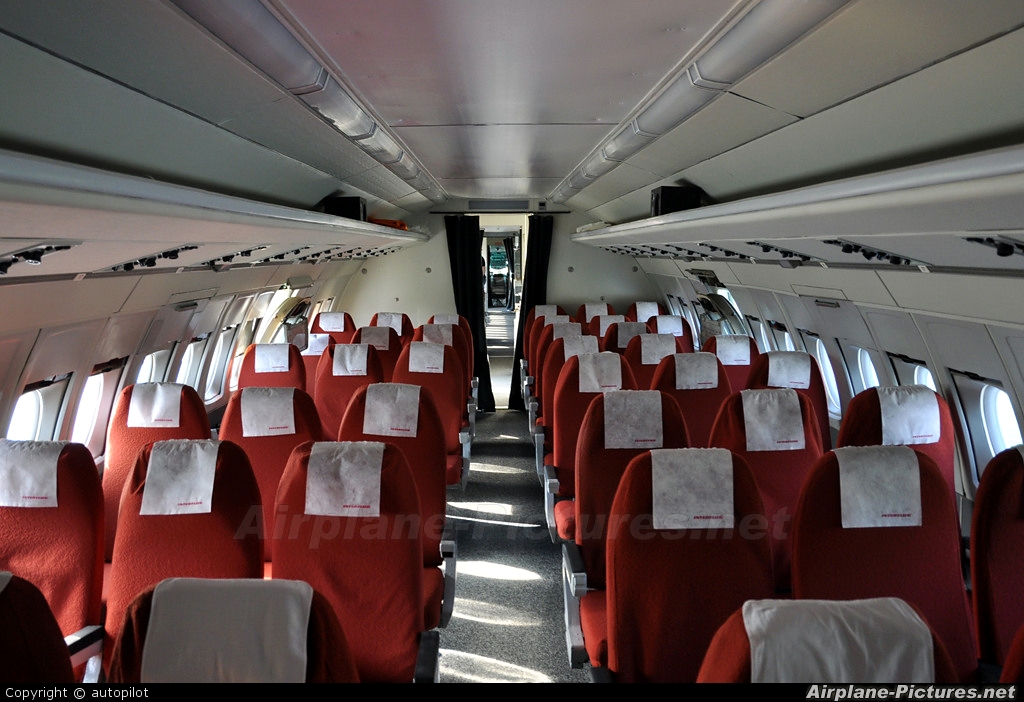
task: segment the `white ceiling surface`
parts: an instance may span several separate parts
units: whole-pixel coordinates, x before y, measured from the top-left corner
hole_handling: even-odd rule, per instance
[[[648,0],[634,4],[618,0],[263,0],[453,198],[544,198],[706,45],[758,0]],[[647,216],[651,187],[689,180],[723,201],[1024,142],[1024,3],[1014,0],[851,0],[839,12],[680,125],[568,200],[565,206],[617,224]],[[0,147],[302,209],[335,192],[366,196],[371,214],[400,220],[435,206],[319,118],[306,105],[225,47],[167,0],[0,0],[0,77],[5,99],[0,115]],[[98,219],[73,235],[82,240],[175,242],[203,240],[204,228],[162,236],[159,224],[140,235]],[[962,256],[962,244],[939,247],[933,237],[913,244],[914,255],[940,251],[943,258]],[[29,226],[38,213],[17,211],[28,230],[4,237],[43,236]],[[89,264],[115,265],[125,256],[113,249]],[[311,233],[301,243],[324,243]]]

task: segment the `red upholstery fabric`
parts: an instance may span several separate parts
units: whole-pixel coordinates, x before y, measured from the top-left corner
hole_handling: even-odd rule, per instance
[[[574,540],[579,545],[587,575],[588,587],[598,589],[605,588],[605,553],[608,519],[620,480],[632,460],[650,449],[638,449],[605,448],[605,396],[599,395],[591,401],[579,430],[575,476],[575,525]],[[689,444],[686,425],[676,402],[668,394],[661,393],[661,421],[664,439],[661,448],[687,448]]]
[[[822,454],[820,436],[810,402],[798,393],[804,430],[805,448],[800,450],[768,451],[748,451],[746,447],[746,434],[742,398],[742,393],[733,393],[722,405],[709,439],[709,446],[729,449],[745,459],[756,479],[768,520],[767,533],[773,556],[773,569],[778,590],[784,592],[790,588],[790,557],[792,546],[791,538],[793,514],[806,477]]]
[[[1013,683],[1024,683],[1024,626],[1022,626],[1014,637],[1005,659],[1004,666],[1000,678],[1000,682],[1008,684]]]
[[[741,607],[730,616],[714,635],[697,676],[697,682],[742,683],[751,683],[752,666],[750,658],[751,652],[749,639],[745,627]],[[941,684],[952,684],[957,682],[957,677],[948,653],[942,643],[932,629],[932,638],[935,672],[935,682]],[[832,682],[815,680],[814,683]],[[891,681],[897,683],[902,681]]]
[[[302,351],[302,358],[304,366],[306,382],[306,391],[311,397],[315,396],[316,378],[318,365],[324,354],[316,355],[309,355]],[[335,343],[331,340],[328,345],[332,347]]]
[[[751,365],[744,366],[740,365],[723,365],[724,369],[730,380],[730,384],[734,391],[738,391],[747,387],[747,383],[752,365],[760,355],[760,353],[753,338],[749,338],[750,358]],[[703,351],[713,353],[717,353],[717,341],[716,337],[712,336],[705,341],[701,349]]]
[[[577,440],[582,423],[590,402],[602,393],[580,393],[579,357],[573,357],[563,365],[557,381],[553,398],[553,458],[559,485],[559,496],[570,497],[575,496],[575,469]],[[626,360],[619,356],[622,379],[622,390],[637,390],[631,370]]]
[[[104,657],[107,665],[129,604],[142,591],[170,577],[241,578],[263,578],[262,533],[258,525],[261,509],[259,487],[244,451],[232,442],[222,441],[218,450],[211,513],[176,515],[140,515],[150,456],[152,447],[148,446],[141,452],[133,470],[125,484],[118,521],[118,534],[109,576]]]
[[[641,321],[646,322],[649,320],[637,320],[637,303],[633,302],[624,315],[627,321]],[[668,314],[663,304],[659,302],[657,306],[658,311],[657,314],[661,315]]]
[[[603,590],[590,590],[579,600],[581,629],[584,633],[584,645],[592,667],[608,667],[607,591]]]
[[[322,328],[320,321],[320,315],[319,312],[310,325],[310,333],[328,333],[334,343],[350,343],[357,329],[357,328],[351,316],[347,312],[343,312],[344,316],[344,331],[328,331]]]
[[[539,387],[542,414],[539,424],[545,428],[545,449],[547,453],[551,448],[553,439],[554,411],[553,413],[555,389],[560,372],[565,364],[565,345],[562,338],[551,342],[545,350],[542,361],[543,365],[538,368],[538,377],[544,381],[538,385],[535,379],[535,389]]]
[[[36,686],[42,684],[72,684],[76,681],[69,655],[61,630],[42,593],[30,581],[14,575],[0,593],[0,680],[12,685]]]
[[[824,451],[829,451],[832,447],[831,434],[827,398],[820,368],[815,358],[807,353],[811,366],[810,386],[805,389],[796,389],[801,394],[807,396],[813,407],[815,416],[821,435],[821,444]],[[757,359],[752,362],[746,389],[756,389],[773,387],[768,384],[769,372],[769,365],[771,353],[760,354]]]
[[[871,388],[855,395],[847,407],[837,436],[836,447],[881,445],[882,439],[881,413],[877,388]],[[927,444],[914,444],[913,449],[928,456],[934,460],[947,483],[952,496],[956,495],[954,474],[955,468],[955,438],[953,424],[948,404],[942,397],[936,394],[939,409],[940,427],[940,438],[938,442]]]
[[[687,425],[691,446],[701,448],[709,446],[710,435],[722,403],[733,393],[722,363],[718,362],[717,388],[676,390],[676,361],[673,355],[664,358],[655,371],[650,387],[667,393],[673,397],[679,405]]]
[[[586,318],[586,303],[579,306],[573,318],[574,320],[583,324],[589,323],[590,319]],[[614,310],[613,305],[607,303],[607,311],[602,314],[608,315],[615,315],[616,313]],[[600,304],[598,303],[589,303],[592,304]]]
[[[157,441],[175,439],[209,439],[211,435],[209,419],[203,401],[194,389],[186,384],[181,386],[181,405],[179,426],[175,428],[144,428],[127,426],[128,416],[134,384],[123,389],[115,405],[108,427],[102,484],[104,500],[105,526],[105,559],[109,562],[112,556],[120,501],[123,486],[134,465],[140,450],[148,444]]]
[[[293,387],[305,391],[306,387],[305,363],[297,346],[290,345],[289,352],[289,366],[287,371],[275,372],[256,373],[255,364],[256,344],[251,344],[246,350],[242,360],[242,365],[238,379],[238,388],[251,387]]]
[[[307,630],[307,657],[306,682],[327,683],[333,682],[344,683],[359,681],[354,659],[341,626],[329,602],[318,592],[314,591]],[[152,605],[154,585],[141,593],[128,607],[123,628],[114,646],[108,681],[115,684],[137,684],[143,682],[141,675],[142,660]],[[258,635],[259,632],[238,631],[239,636]]]
[[[654,378],[659,364],[643,364],[642,341],[639,337],[633,337],[626,348],[621,353],[629,363],[639,389],[663,389],[653,387]],[[683,337],[675,337],[675,353],[693,353],[693,346],[685,346]]]
[[[862,528],[843,529],[841,515],[838,460],[832,451],[819,461],[808,477],[797,507],[793,531],[793,593],[795,598],[841,600],[880,597],[900,597],[917,609],[945,644],[961,681],[971,681],[978,670],[973,625],[960,567],[958,522],[955,505],[933,460],[919,452],[922,511],[922,527]]]
[[[404,346],[413,340],[414,330],[414,326],[408,314],[402,313],[402,330],[398,334],[401,344]],[[381,326],[378,321],[379,313],[375,313],[372,317],[370,322],[370,326]]]
[[[544,325],[535,330],[533,360],[531,367],[534,380],[532,393],[539,401],[539,414],[543,416],[545,412],[550,412],[551,402],[554,386],[550,382],[550,373],[547,377],[544,372],[552,347],[555,343],[554,336],[554,329],[552,325]],[[564,349],[559,358],[559,364],[564,360]]]
[[[398,334],[392,329],[390,329],[388,349],[376,348],[377,353],[380,360],[385,382],[390,382],[395,366],[404,346]],[[365,343],[362,339],[362,328],[359,328],[353,338],[351,343]]]
[[[393,445],[402,451],[408,463],[408,469],[415,480],[423,515],[423,564],[432,567],[441,566],[440,544],[446,514],[446,455],[443,426],[435,405],[428,394],[421,392],[416,437],[397,437],[368,434],[363,431],[367,388],[361,388],[356,392],[344,417],[338,435],[338,441],[383,441]]]
[[[68,635],[87,625],[100,624],[104,545],[103,497],[98,473],[91,452],[81,444],[69,443],[61,451],[57,464],[57,506],[50,508],[0,507],[0,571],[9,571],[30,582],[41,591],[50,606],[63,634]]]
[[[316,391],[313,397],[321,422],[325,439],[332,440],[337,437],[343,417],[354,394],[361,388],[373,383],[384,382],[384,370],[376,349],[369,345],[366,362],[367,374],[363,376],[334,376],[333,371],[334,355],[335,349],[332,345],[325,352],[317,369]]]
[[[473,351],[470,339],[460,325],[450,325],[452,333],[452,345],[457,355],[462,368],[465,384],[465,395],[467,399],[471,396],[472,366]],[[415,329],[413,338],[415,342],[423,341],[423,325]],[[463,413],[465,413],[465,402],[463,402]],[[466,319],[460,316],[460,320]]]
[[[292,398],[296,433],[284,435],[247,437],[243,435],[242,410],[242,390],[237,391],[228,402],[222,420],[218,435],[220,439],[233,442],[244,450],[248,458],[259,487],[263,511],[264,537],[269,538],[274,532],[274,516],[273,507],[279,481],[292,450],[298,445],[307,441],[320,441],[325,439],[316,407],[308,394],[296,389]],[[264,549],[264,555],[267,560],[271,558],[269,542]]]
[[[975,498],[971,536],[971,562],[975,620],[978,634],[981,660],[1003,665],[1016,633],[1024,624],[1024,466],[1019,448],[1010,448],[995,456],[984,470]]]
[[[682,326],[683,334],[677,338],[677,346],[682,353],[692,352],[696,346],[691,326],[684,317],[677,315],[673,315],[679,318]],[[652,318],[648,323],[648,329],[649,333],[659,333],[657,324],[657,320]]]
[[[535,310],[532,309],[528,314],[524,329],[524,356],[527,360],[529,364],[530,374],[536,376],[536,372],[539,368],[536,361],[536,346],[539,332],[546,325],[543,319],[535,316]],[[556,306],[556,311],[558,315],[568,316],[568,313],[560,306]]]
[[[380,517],[376,518],[313,516],[304,515],[307,470],[312,444],[303,444],[292,453],[278,492],[276,511],[288,520],[289,528],[272,542],[275,577],[307,581],[328,600],[338,617],[356,661],[359,677],[363,682],[407,682],[413,679],[419,634],[424,630],[422,536],[413,526],[420,512],[416,486],[402,452],[391,444],[385,448],[381,477]]]
[[[607,575],[609,667],[622,682],[693,682],[715,630],[746,600],[772,596],[773,580],[769,547],[765,539],[749,538],[743,531],[762,519],[764,513],[754,477],[741,457],[733,455],[734,529],[682,530],[651,530],[652,498],[651,457],[649,452],[634,459],[625,472],[610,512]]]

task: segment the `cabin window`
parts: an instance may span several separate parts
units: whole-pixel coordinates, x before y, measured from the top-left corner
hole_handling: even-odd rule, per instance
[[[262,321],[270,304],[277,294],[285,291],[267,291],[259,295],[249,310],[245,321],[242,325],[235,339],[232,356],[229,379],[229,387],[232,392],[238,388],[238,379],[241,369],[242,359],[246,350],[250,344],[255,343],[256,332]]]
[[[849,372],[850,380],[855,394],[870,388],[877,387],[880,383],[874,363],[868,350],[857,346],[849,345],[841,345],[841,350]]]
[[[993,456],[1007,448],[1021,444],[1022,438],[1019,424],[1009,396],[1005,391],[994,385],[985,385],[981,392],[980,398],[986,437]]]
[[[137,374],[135,382],[139,383],[156,382],[163,381],[171,358],[171,347],[152,352],[144,358]]]
[[[57,424],[61,412],[64,398],[68,385],[70,373],[27,386],[17,402],[5,437],[14,440],[53,440]]]
[[[890,353],[888,356],[899,385],[910,384],[925,385],[934,391],[938,391],[933,374],[924,362],[901,355]]]
[[[949,370],[955,392],[953,398],[957,404],[963,421],[962,425],[970,450],[968,459],[973,465],[974,480],[976,485],[984,468],[995,455],[1005,449],[1022,443],[1019,423],[1010,397],[997,381],[984,378],[974,373]]]
[[[933,375],[927,367],[922,365],[917,365],[914,370],[914,384],[924,385],[937,392],[937,387],[935,383]]]
[[[830,416],[837,419],[841,417],[841,401],[836,377],[825,345],[820,338],[805,336],[805,344],[812,349],[823,378],[828,408]],[[808,345],[808,338],[812,343]]]
[[[203,353],[207,345],[208,337],[204,336],[192,340],[186,347],[179,365],[175,382],[189,385],[195,388],[198,384],[202,368]]]
[[[867,350],[860,348],[858,351],[858,360],[859,372],[862,383],[864,389],[876,387],[880,384],[874,364]]]
[[[756,341],[762,353],[773,350],[767,327],[759,318],[751,316],[747,316],[747,322]]]
[[[236,325],[222,330],[217,337],[208,371],[206,385],[204,393],[204,401],[208,403],[218,399],[223,393],[228,357],[238,327]]]
[[[89,448],[94,457],[101,455],[105,449],[106,427],[115,394],[121,378],[124,362],[124,358],[114,368],[107,367],[96,370],[88,377],[79,398],[72,429],[71,441],[83,444]]]

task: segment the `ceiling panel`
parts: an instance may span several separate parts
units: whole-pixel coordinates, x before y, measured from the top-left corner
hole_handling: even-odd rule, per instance
[[[637,168],[629,164],[623,163],[605,176],[599,179],[566,202],[572,207],[579,209],[590,209],[610,200],[648,185],[658,180],[659,176],[648,171]]]
[[[557,186],[561,178],[514,178],[492,177],[475,177],[464,179],[440,179],[441,185],[449,194],[456,198],[543,198]]]

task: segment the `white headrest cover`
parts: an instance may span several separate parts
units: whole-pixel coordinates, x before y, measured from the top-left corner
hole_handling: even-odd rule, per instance
[[[375,518],[380,516],[381,471],[385,444],[380,442],[317,442],[312,447],[307,470],[305,514],[330,516]]]
[[[570,336],[563,338],[565,363],[571,358],[583,354],[595,354],[599,353],[599,347],[597,338],[590,336]]]
[[[578,337],[582,335],[582,327],[579,323],[569,322],[560,322],[552,325],[553,333],[553,340],[569,337]]]
[[[383,326],[377,327],[362,327],[359,332],[360,340],[362,343],[366,343],[381,351],[388,351],[390,346],[390,338],[389,327]]]
[[[585,319],[588,323],[596,316],[609,315],[608,306],[606,303],[587,303],[584,305],[585,313]]]
[[[368,350],[370,346],[367,342],[356,344],[336,344],[333,350],[332,371],[332,376],[366,376],[368,372],[367,368]]]
[[[869,447],[851,447],[835,449],[839,470],[842,523],[844,528],[917,526],[922,524],[920,473],[917,456],[911,448],[902,446],[873,446]]]
[[[211,512],[216,463],[220,442],[216,440],[169,440],[154,443],[152,447],[140,511],[141,515],[202,514]]]
[[[378,383],[367,386],[363,434],[400,437],[417,437],[420,391],[420,386],[391,383]]]
[[[621,357],[617,354],[609,352],[593,354],[579,354],[579,372],[580,376],[579,393],[600,393],[622,389]]]
[[[811,358],[808,353],[797,351],[772,351],[768,354],[768,387],[786,387],[796,389],[806,389],[810,387],[812,365]]]
[[[641,347],[641,361],[642,365],[658,365],[662,359],[675,353],[676,347],[675,337],[668,334],[645,334],[639,334]]]
[[[598,315],[599,331],[598,335],[602,338],[606,335],[608,328],[613,324],[617,324],[625,322],[625,317],[622,315]]]
[[[621,322],[617,324],[617,343],[618,347],[624,349],[632,338],[646,332],[646,324],[639,322]]]
[[[923,385],[910,385],[894,387],[877,387],[881,413],[882,445],[908,445],[934,443],[940,441],[940,417],[937,396],[931,389]]]
[[[657,391],[630,391],[610,391],[604,394],[604,433],[606,449],[653,449],[663,447],[664,440],[661,393]]]
[[[422,342],[411,342],[409,349],[409,371],[416,373],[423,373],[442,374],[444,370],[444,358],[445,346],[441,344]]]
[[[243,437],[257,437],[295,434],[294,388],[288,387],[243,387],[240,400]]]
[[[801,450],[805,448],[805,435],[799,399],[796,391],[788,389],[764,389],[762,390],[743,390],[741,394],[745,425],[746,447],[747,451],[770,451]]]
[[[542,317],[548,317],[558,315],[557,305],[549,304],[541,304],[535,306],[535,318]]]
[[[692,529],[733,528],[735,521],[732,454],[728,449],[667,449],[652,451],[652,515],[655,529]]]
[[[306,348],[302,351],[302,355],[307,356],[320,356],[329,344],[330,338],[330,334],[326,333],[310,333],[308,336],[308,342]]]
[[[321,312],[318,317],[318,324],[321,329],[326,332],[341,332],[346,331],[346,314],[343,312]]]
[[[836,683],[934,683],[934,658],[932,638],[929,628],[909,605],[896,597],[852,601],[788,600],[750,600],[743,605],[743,618],[751,646],[751,682]]]
[[[192,579],[167,579],[156,586],[152,596],[151,610],[141,662],[141,681],[148,682],[305,682],[307,663],[307,637],[313,588],[305,582],[281,580],[256,580]]]
[[[718,387],[718,361],[715,354],[707,352],[698,352],[694,353],[674,353],[675,371],[675,389],[680,390],[699,390],[714,389]]]
[[[126,426],[133,428],[176,428],[180,426],[180,407],[183,385],[175,383],[153,382],[155,383],[140,383],[133,385]]]
[[[257,344],[255,348],[255,373],[273,373],[288,372],[290,365],[290,344]]]
[[[67,442],[39,441],[15,441],[0,438],[0,507],[27,507],[31,508],[58,507],[57,480],[57,470],[58,460]]]
[[[675,315],[658,315],[656,318],[656,325],[657,333],[662,334],[670,334],[674,336],[683,336],[684,332],[683,321],[682,317]]]
[[[404,317],[403,313],[383,312],[379,312],[376,316],[376,322],[375,326],[380,327],[391,327],[400,337],[403,331]]]
[[[433,316],[433,323],[440,325],[447,324],[455,326],[460,326],[459,314],[438,314]]]
[[[422,330],[423,341],[428,343],[439,344],[449,346],[453,346],[453,337],[452,324],[447,324],[436,323],[423,325]]]
[[[0,571],[0,593],[2,593],[10,581],[13,575],[10,571]]]
[[[720,335],[716,337],[716,353],[722,364],[727,366],[734,365],[750,365],[750,338],[743,335]]]
[[[543,326],[547,326],[558,323],[564,323],[572,321],[570,315],[561,315],[553,314],[551,315],[546,315],[542,318],[544,319]]]
[[[638,322],[645,323],[652,317],[658,316],[660,311],[657,302],[643,301],[639,301],[635,303],[636,307],[636,319]]]

